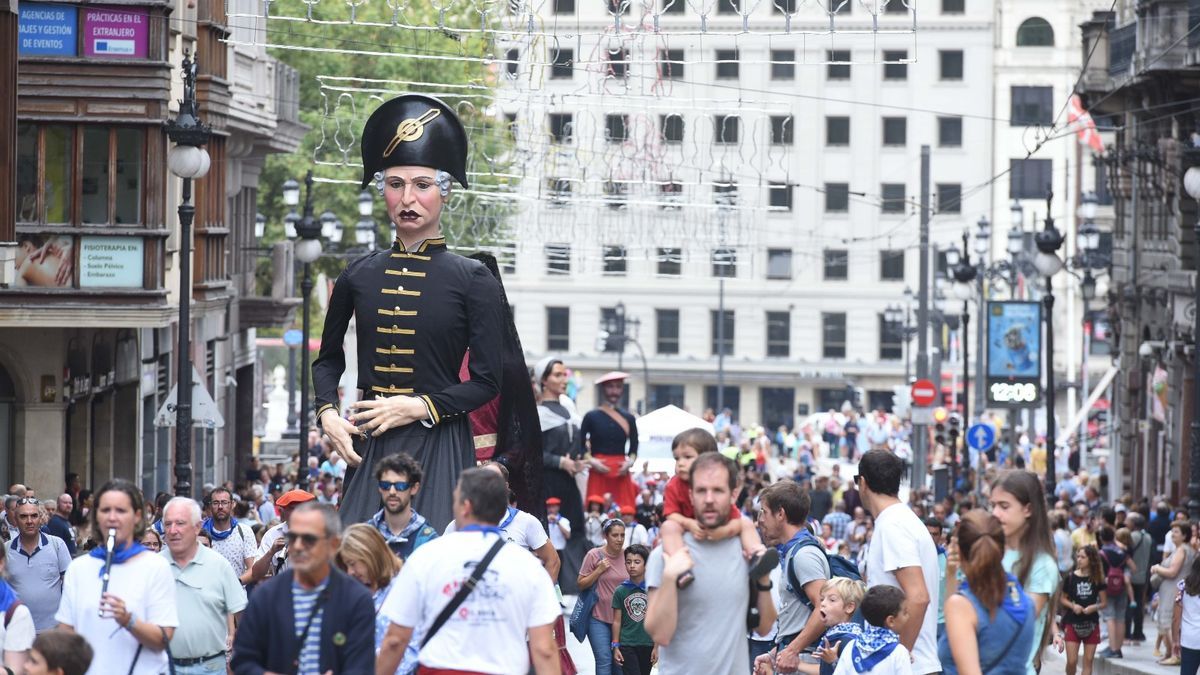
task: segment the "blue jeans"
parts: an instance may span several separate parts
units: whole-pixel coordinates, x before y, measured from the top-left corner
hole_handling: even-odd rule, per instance
[[[211,675],[215,673],[222,674],[226,672],[226,660],[224,655],[201,663],[185,666],[178,665],[174,666],[174,672],[178,675]]]
[[[601,621],[590,615],[587,634],[590,647],[594,656],[596,675],[613,675],[611,641],[612,643],[611,624]]]
[[[1196,675],[1198,667],[1200,667],[1200,650],[1196,650],[1185,648],[1181,648],[1181,675]],[[1175,611],[1181,611],[1177,607]]]

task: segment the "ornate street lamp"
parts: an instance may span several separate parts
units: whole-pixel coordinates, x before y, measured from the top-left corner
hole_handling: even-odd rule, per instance
[[[1047,467],[1045,479],[1046,485],[1046,496],[1051,505],[1055,502],[1056,472],[1056,433],[1054,367],[1054,342],[1053,313],[1054,299],[1052,277],[1063,268],[1063,261],[1059,258],[1057,253],[1064,241],[1063,236],[1055,227],[1051,211],[1052,190],[1048,188],[1046,204],[1047,208],[1044,229],[1035,235],[1035,243],[1039,252],[1033,261],[1038,273],[1046,278],[1046,290],[1043,300],[1046,328],[1046,389],[1044,393],[1046,402],[1046,433]]]
[[[1193,311],[1193,371],[1192,418],[1190,428],[1190,470],[1187,488],[1188,496],[1188,511],[1190,519],[1194,522],[1200,519],[1200,311]],[[1192,199],[1200,201],[1200,167],[1194,166],[1186,170],[1183,181],[1185,190]],[[1200,254],[1200,218],[1193,223],[1195,246]],[[1194,306],[1200,309],[1200,282],[1194,284]]]
[[[962,302],[961,327],[963,397],[962,410],[963,432],[970,427],[970,407],[969,334],[969,301],[974,295],[974,285],[979,270],[970,262],[968,233],[964,231],[962,238],[963,257],[960,263],[951,270],[954,280],[954,293]],[[957,448],[951,452],[951,491],[953,491],[956,475],[955,455]],[[976,480],[980,480],[980,473],[978,463],[976,469]],[[982,226],[987,221],[981,221]],[[978,345],[979,350],[983,345]]]
[[[323,225],[314,218],[312,200],[313,174],[310,169],[305,176],[305,200],[303,214],[296,227],[297,234],[299,238],[295,246],[295,258],[304,264],[301,288],[303,302],[301,379],[300,404],[299,452],[300,469],[298,473],[298,481],[302,490],[307,488],[307,469],[308,446],[310,358],[309,360],[310,310],[313,283],[311,272],[311,263],[317,260],[322,251],[321,237]]]
[[[207,174],[211,161],[208,153],[203,147],[211,137],[211,129],[200,121],[196,93],[196,65],[189,52],[185,51],[181,69],[184,83],[183,94],[177,117],[166,124],[166,133],[175,146],[168,152],[168,167],[172,174],[182,178],[182,198],[178,210],[180,229],[179,272],[179,312],[177,370],[175,493],[179,496],[192,497],[192,390],[193,386],[190,338],[191,266],[192,225],[196,209],[191,203],[191,180],[201,178]]]

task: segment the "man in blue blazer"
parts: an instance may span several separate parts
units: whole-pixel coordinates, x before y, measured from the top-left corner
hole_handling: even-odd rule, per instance
[[[236,633],[231,666],[236,675],[302,674],[374,675],[375,660],[374,637],[374,608],[372,596],[365,586],[333,567],[332,560],[340,542],[341,522],[332,506],[306,501],[296,508],[290,519],[287,543],[292,569],[270,579],[255,590]]]

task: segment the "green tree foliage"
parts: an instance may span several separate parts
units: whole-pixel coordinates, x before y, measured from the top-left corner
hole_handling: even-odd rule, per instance
[[[441,223],[450,245],[468,249],[493,245],[513,211],[506,196],[513,188],[502,160],[512,145],[506,128],[496,120],[491,108],[496,81],[495,46],[491,34],[476,32],[483,19],[471,3],[457,2],[443,14],[430,3],[383,0],[327,0],[313,4],[300,0],[277,0],[269,4],[271,17],[259,39],[271,44],[270,54],[298,71],[300,78],[300,120],[309,127],[298,152],[269,155],[260,180],[259,208],[268,221],[263,245],[282,239],[289,208],[283,204],[281,187],[289,177],[303,184],[307,170],[322,179],[352,182],[316,182],[313,194],[314,216],[329,211],[345,225],[341,245],[323,241],[326,253],[313,267],[333,279],[354,255],[361,177],[359,135],[366,118],[383,101],[406,92],[435,94],[457,110],[471,137],[471,191],[455,190]],[[387,245],[394,236],[380,196],[369,186],[379,245]],[[264,260],[259,269],[260,288],[269,287],[270,263]]]

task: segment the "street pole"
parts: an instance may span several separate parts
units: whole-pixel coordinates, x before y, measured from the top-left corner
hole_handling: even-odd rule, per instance
[[[922,380],[929,376],[928,351],[930,280],[930,145],[921,145],[920,187],[920,229],[918,311],[917,322],[918,334],[917,377]],[[922,489],[925,484],[927,453],[927,424],[913,424],[913,451],[914,458],[911,485],[912,489]],[[936,383],[935,390],[940,391],[940,380]]]
[[[1062,269],[1063,265],[1057,254],[1063,243],[1063,237],[1055,227],[1051,209],[1052,191],[1048,188],[1047,193],[1045,228],[1036,234],[1035,243],[1039,251],[1035,260],[1035,267],[1046,279],[1045,294],[1043,298],[1046,332],[1045,340],[1046,350],[1046,388],[1044,393],[1046,408],[1046,454],[1047,462],[1045,480],[1047,501],[1052,506],[1055,502],[1056,472],[1056,446],[1057,425],[1055,416],[1054,343],[1053,308],[1055,300],[1053,290],[1053,275]]]
[[[288,387],[288,402],[287,429],[285,433],[296,433],[298,428],[297,423],[297,403],[296,398],[297,394],[295,376],[296,378],[296,352],[295,347],[288,346],[288,363],[287,367]]]
[[[299,430],[299,465],[301,469],[298,473],[307,476],[307,468],[309,416],[310,358],[310,313],[311,298],[314,285],[311,274],[311,264],[305,261],[303,269],[303,277],[301,287],[303,295],[303,303],[302,328],[303,334],[301,350],[302,357],[301,366],[301,385]]]
[[[171,173],[182,178],[182,199],[178,211],[180,226],[179,273],[179,311],[176,391],[175,466],[175,495],[192,497],[192,438],[193,434],[192,395],[193,388],[190,337],[190,310],[192,278],[191,265],[192,226],[196,208],[191,204],[192,180],[203,177],[210,167],[211,158],[202,147],[211,137],[211,129],[200,121],[196,96],[196,64],[189,51],[185,51],[181,68],[183,76],[183,96],[176,119],[167,121],[166,133],[175,146],[168,152],[168,167]]]
[[[717,400],[717,407],[716,414],[720,415],[725,408],[724,399],[724,365],[725,343],[724,327],[725,287],[723,275],[719,280],[719,305],[717,321],[718,370]]]
[[[968,302],[964,300],[961,321],[962,330],[960,333],[963,353],[962,364],[963,393],[962,402],[963,409],[962,416],[962,432],[964,436],[971,425],[970,410],[970,394],[969,349],[968,328],[970,319]],[[951,492],[953,492],[955,475],[955,456],[957,448],[952,452],[951,479]]]
[[[1189,479],[1187,487],[1188,499],[1187,506],[1190,520],[1194,523],[1200,520],[1200,272],[1193,282],[1193,350],[1192,355],[1193,375],[1192,404],[1190,430],[1190,462]],[[1184,184],[1192,199],[1200,199],[1200,189],[1196,188],[1198,168],[1192,167],[1185,173]],[[1200,217],[1193,224],[1194,238],[1196,249],[1200,253]]]
[[[987,301],[985,295],[983,273],[987,268],[987,263],[986,259],[980,259],[979,266],[980,273],[975,277],[978,289],[978,308],[979,316],[976,322],[976,343],[977,347],[975,369],[976,374],[975,391],[975,403],[974,408],[977,414],[982,414],[986,406],[986,397],[984,372],[985,336],[985,318],[987,314]]]

